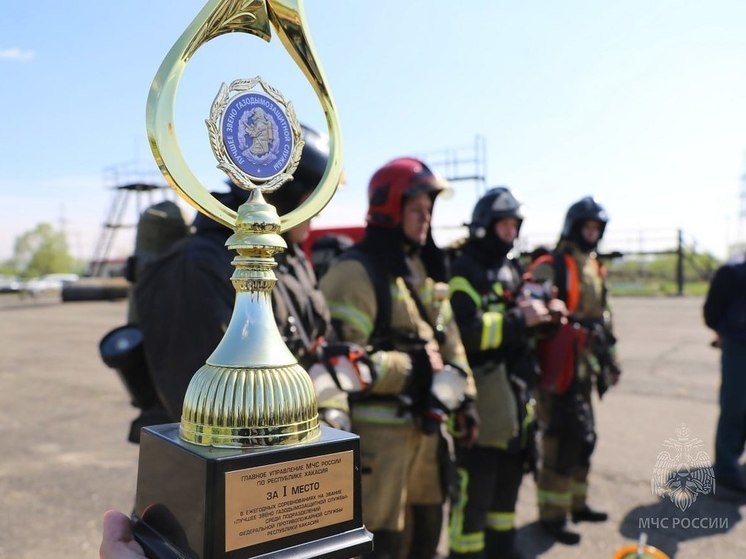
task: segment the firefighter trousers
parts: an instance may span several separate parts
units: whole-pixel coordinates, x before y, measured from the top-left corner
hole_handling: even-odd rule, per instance
[[[443,492],[441,488],[440,469],[435,458],[438,446],[438,434],[424,434],[414,422],[395,424],[353,422],[353,431],[360,436],[361,452],[361,474],[363,517],[365,525],[376,537],[375,549],[371,557],[386,557],[397,558],[402,547],[407,504],[422,506],[436,505],[440,508],[443,502]],[[440,531],[432,536],[436,546]]]
[[[590,458],[595,446],[596,437],[590,397],[590,391],[577,391],[561,395],[544,390],[539,390],[537,396],[537,414],[541,431],[541,465],[538,478],[538,500],[540,521],[561,521],[566,519],[569,512],[582,510],[585,506],[588,489],[588,476],[590,468]]]
[[[497,448],[475,446],[470,449],[459,450],[459,494],[451,509],[449,536],[450,558],[499,557],[502,550],[497,548],[502,535],[513,535],[515,531],[515,506],[521,481],[524,473],[524,456],[520,453],[513,453]]]

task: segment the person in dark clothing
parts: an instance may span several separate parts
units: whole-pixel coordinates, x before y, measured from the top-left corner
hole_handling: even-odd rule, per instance
[[[519,559],[523,557],[515,543],[515,504],[528,459],[534,455],[532,390],[538,373],[529,344],[532,328],[549,320],[550,316],[545,300],[524,297],[521,293],[522,280],[519,265],[510,253],[523,220],[520,204],[506,187],[494,187],[475,204],[468,239],[452,265],[452,276],[449,283],[451,304],[475,379],[477,391],[477,410],[482,423],[475,444],[470,447],[457,446],[459,485],[460,494],[451,509],[450,558]]]
[[[142,330],[147,362],[157,391],[172,421],[179,421],[184,396],[192,376],[203,364],[221,340],[231,318],[236,294],[230,279],[234,269],[231,263],[235,255],[224,246],[232,230],[198,213],[193,225],[194,233],[179,242],[162,258],[145,269],[135,288],[135,300]],[[330,332],[328,311],[322,295],[317,289],[315,276],[311,266],[299,246],[308,231],[308,223],[303,223],[284,233],[289,249],[276,256],[278,283],[272,295],[276,322],[285,341],[302,366],[308,366],[312,351],[308,344]],[[297,206],[317,185],[324,173],[328,156],[328,147],[318,133],[303,126],[304,149],[293,180],[272,193],[265,194],[265,200],[277,206],[280,216]],[[232,184],[229,192],[214,195],[225,205],[235,210],[246,200],[248,193]]]
[[[739,469],[739,459],[744,450],[746,438],[746,257],[742,256],[731,261],[717,270],[710,284],[704,307],[704,317],[706,325],[718,333],[718,345],[721,349],[721,364],[720,413],[716,433],[714,472],[718,487],[728,488],[746,494],[746,483]]]
[[[137,224],[133,254],[128,257],[125,268],[125,278],[129,281],[127,323],[106,333],[99,343],[100,356],[105,364],[115,370],[122,381],[130,397],[131,404],[140,411],[130,424],[128,440],[133,443],[139,443],[141,429],[147,426],[171,422],[171,416],[165,409],[156,391],[147,365],[139,319],[134,299],[134,290],[145,268],[163,256],[181,239],[187,236],[190,230],[178,205],[170,200],[164,200],[148,207],[140,216]]]

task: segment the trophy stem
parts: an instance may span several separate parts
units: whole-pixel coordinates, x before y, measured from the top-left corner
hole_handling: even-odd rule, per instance
[[[372,537],[362,522],[360,445],[358,436],[320,425],[313,382],[284,343],[272,310],[272,290],[276,282],[274,257],[288,246],[280,235],[319,213],[333,196],[342,175],[342,150],[336,108],[306,29],[301,0],[209,0],[166,56],[151,86],[146,115],[149,142],[159,168],[172,187],[196,209],[235,232],[225,244],[236,252],[231,279],[236,295],[232,316],[220,343],[192,378],[185,396],[180,423],[142,428],[133,534],[146,552],[203,559],[233,559],[244,557],[315,559],[363,556],[373,550]],[[280,217],[261,192],[272,192],[293,178],[305,148],[300,125],[289,100],[259,77],[239,79],[221,87],[206,121],[211,147],[221,169],[237,187],[248,191],[248,200],[236,211],[211,195],[189,167],[178,144],[174,116],[177,89],[189,59],[203,44],[225,33],[245,32],[269,41],[272,28],[315,91],[326,116],[330,139],[324,174],[307,199]],[[199,292],[190,297],[209,299]]]
[[[179,433],[183,440],[199,445],[234,448],[292,444],[316,439],[320,433],[316,397],[311,379],[286,346],[278,330],[272,310],[271,291],[277,280],[273,270],[277,266],[273,256],[285,249],[286,243],[279,234],[280,220],[273,206],[266,203],[259,189],[251,189],[246,203],[239,207],[235,231],[225,244],[239,253],[232,262],[235,267],[231,280],[237,292],[236,301],[231,319],[223,338],[204,366],[200,368],[191,380],[185,396]]]

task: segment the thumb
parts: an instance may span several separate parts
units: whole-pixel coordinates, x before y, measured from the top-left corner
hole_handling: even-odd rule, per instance
[[[103,536],[104,540],[112,542],[118,541],[123,542],[131,541],[133,537],[129,518],[121,512],[114,510],[109,510],[104,514],[103,521]]]
[[[141,559],[145,557],[142,547],[134,539],[129,518],[119,511],[111,510],[105,513],[103,519],[103,531],[101,544],[99,550],[99,555],[100,559]]]

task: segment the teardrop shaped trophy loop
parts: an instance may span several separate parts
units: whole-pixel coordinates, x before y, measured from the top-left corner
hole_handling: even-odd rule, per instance
[[[274,255],[286,247],[280,233],[316,215],[335,193],[342,171],[340,133],[334,104],[307,34],[300,0],[210,0],[173,46],[156,74],[148,99],[147,112],[148,136],[156,161],[171,186],[196,209],[235,231],[226,244],[239,255],[233,260],[235,271],[231,279],[237,293],[232,318],[219,344],[190,383],[184,398],[179,434],[183,440],[199,445],[231,448],[291,444],[317,439],[320,433],[316,398],[312,381],[287,348],[274,321],[270,293],[276,281]],[[247,33],[269,41],[273,27],[290,56],[309,81],[322,104],[329,128],[330,154],[321,182],[302,205],[281,216],[261,197],[291,179],[300,159],[303,143],[299,123],[290,102],[286,101],[280,92],[260,78],[238,79],[220,88],[206,122],[211,145],[219,167],[239,186],[249,191],[248,199],[236,212],[217,201],[192,173],[179,147],[174,121],[175,96],[187,62],[203,44],[226,33]]]
[[[314,216],[331,200],[342,174],[340,131],[332,98],[306,32],[301,0],[209,0],[166,56],[152,84],[147,103],[147,134],[155,159],[167,181],[191,206],[234,231],[225,244],[234,254],[231,281],[237,293],[232,315],[221,341],[192,378],[185,392],[180,423],[144,427],[142,431],[133,530],[135,539],[147,550],[167,549],[183,556],[217,559],[244,557],[354,557],[366,555],[373,549],[373,535],[363,526],[359,436],[321,425],[313,380],[288,348],[275,320],[271,294],[277,280],[275,256],[288,246],[280,233]],[[302,205],[282,216],[262,197],[292,177],[303,148],[300,125],[288,100],[258,76],[234,80],[220,89],[207,120],[207,132],[219,167],[249,194],[236,212],[218,202],[190,170],[179,147],[174,122],[174,99],[187,62],[203,44],[225,33],[249,33],[269,42],[273,29],[319,98],[328,122],[330,153],[321,182]],[[155,528],[162,526],[178,538],[166,542]],[[292,506],[293,518],[287,519],[287,507]],[[335,503],[322,505],[330,494]],[[185,295],[198,299],[201,293]]]
[[[196,177],[185,160],[178,142],[174,119],[175,97],[186,65],[195,52],[205,43],[221,35],[229,33],[246,33],[270,41],[272,25],[288,53],[309,81],[321,104],[327,121],[330,154],[325,172],[318,186],[300,206],[280,217],[283,232],[317,215],[329,203],[342,177],[342,156],[341,133],[335,106],[323,71],[317,60],[311,39],[305,31],[306,26],[302,0],[210,0],[183,33],[166,56],[153,81],[147,101],[146,120],[148,140],[157,164],[169,184],[194,208],[229,228],[235,227],[236,212],[216,200]]]

